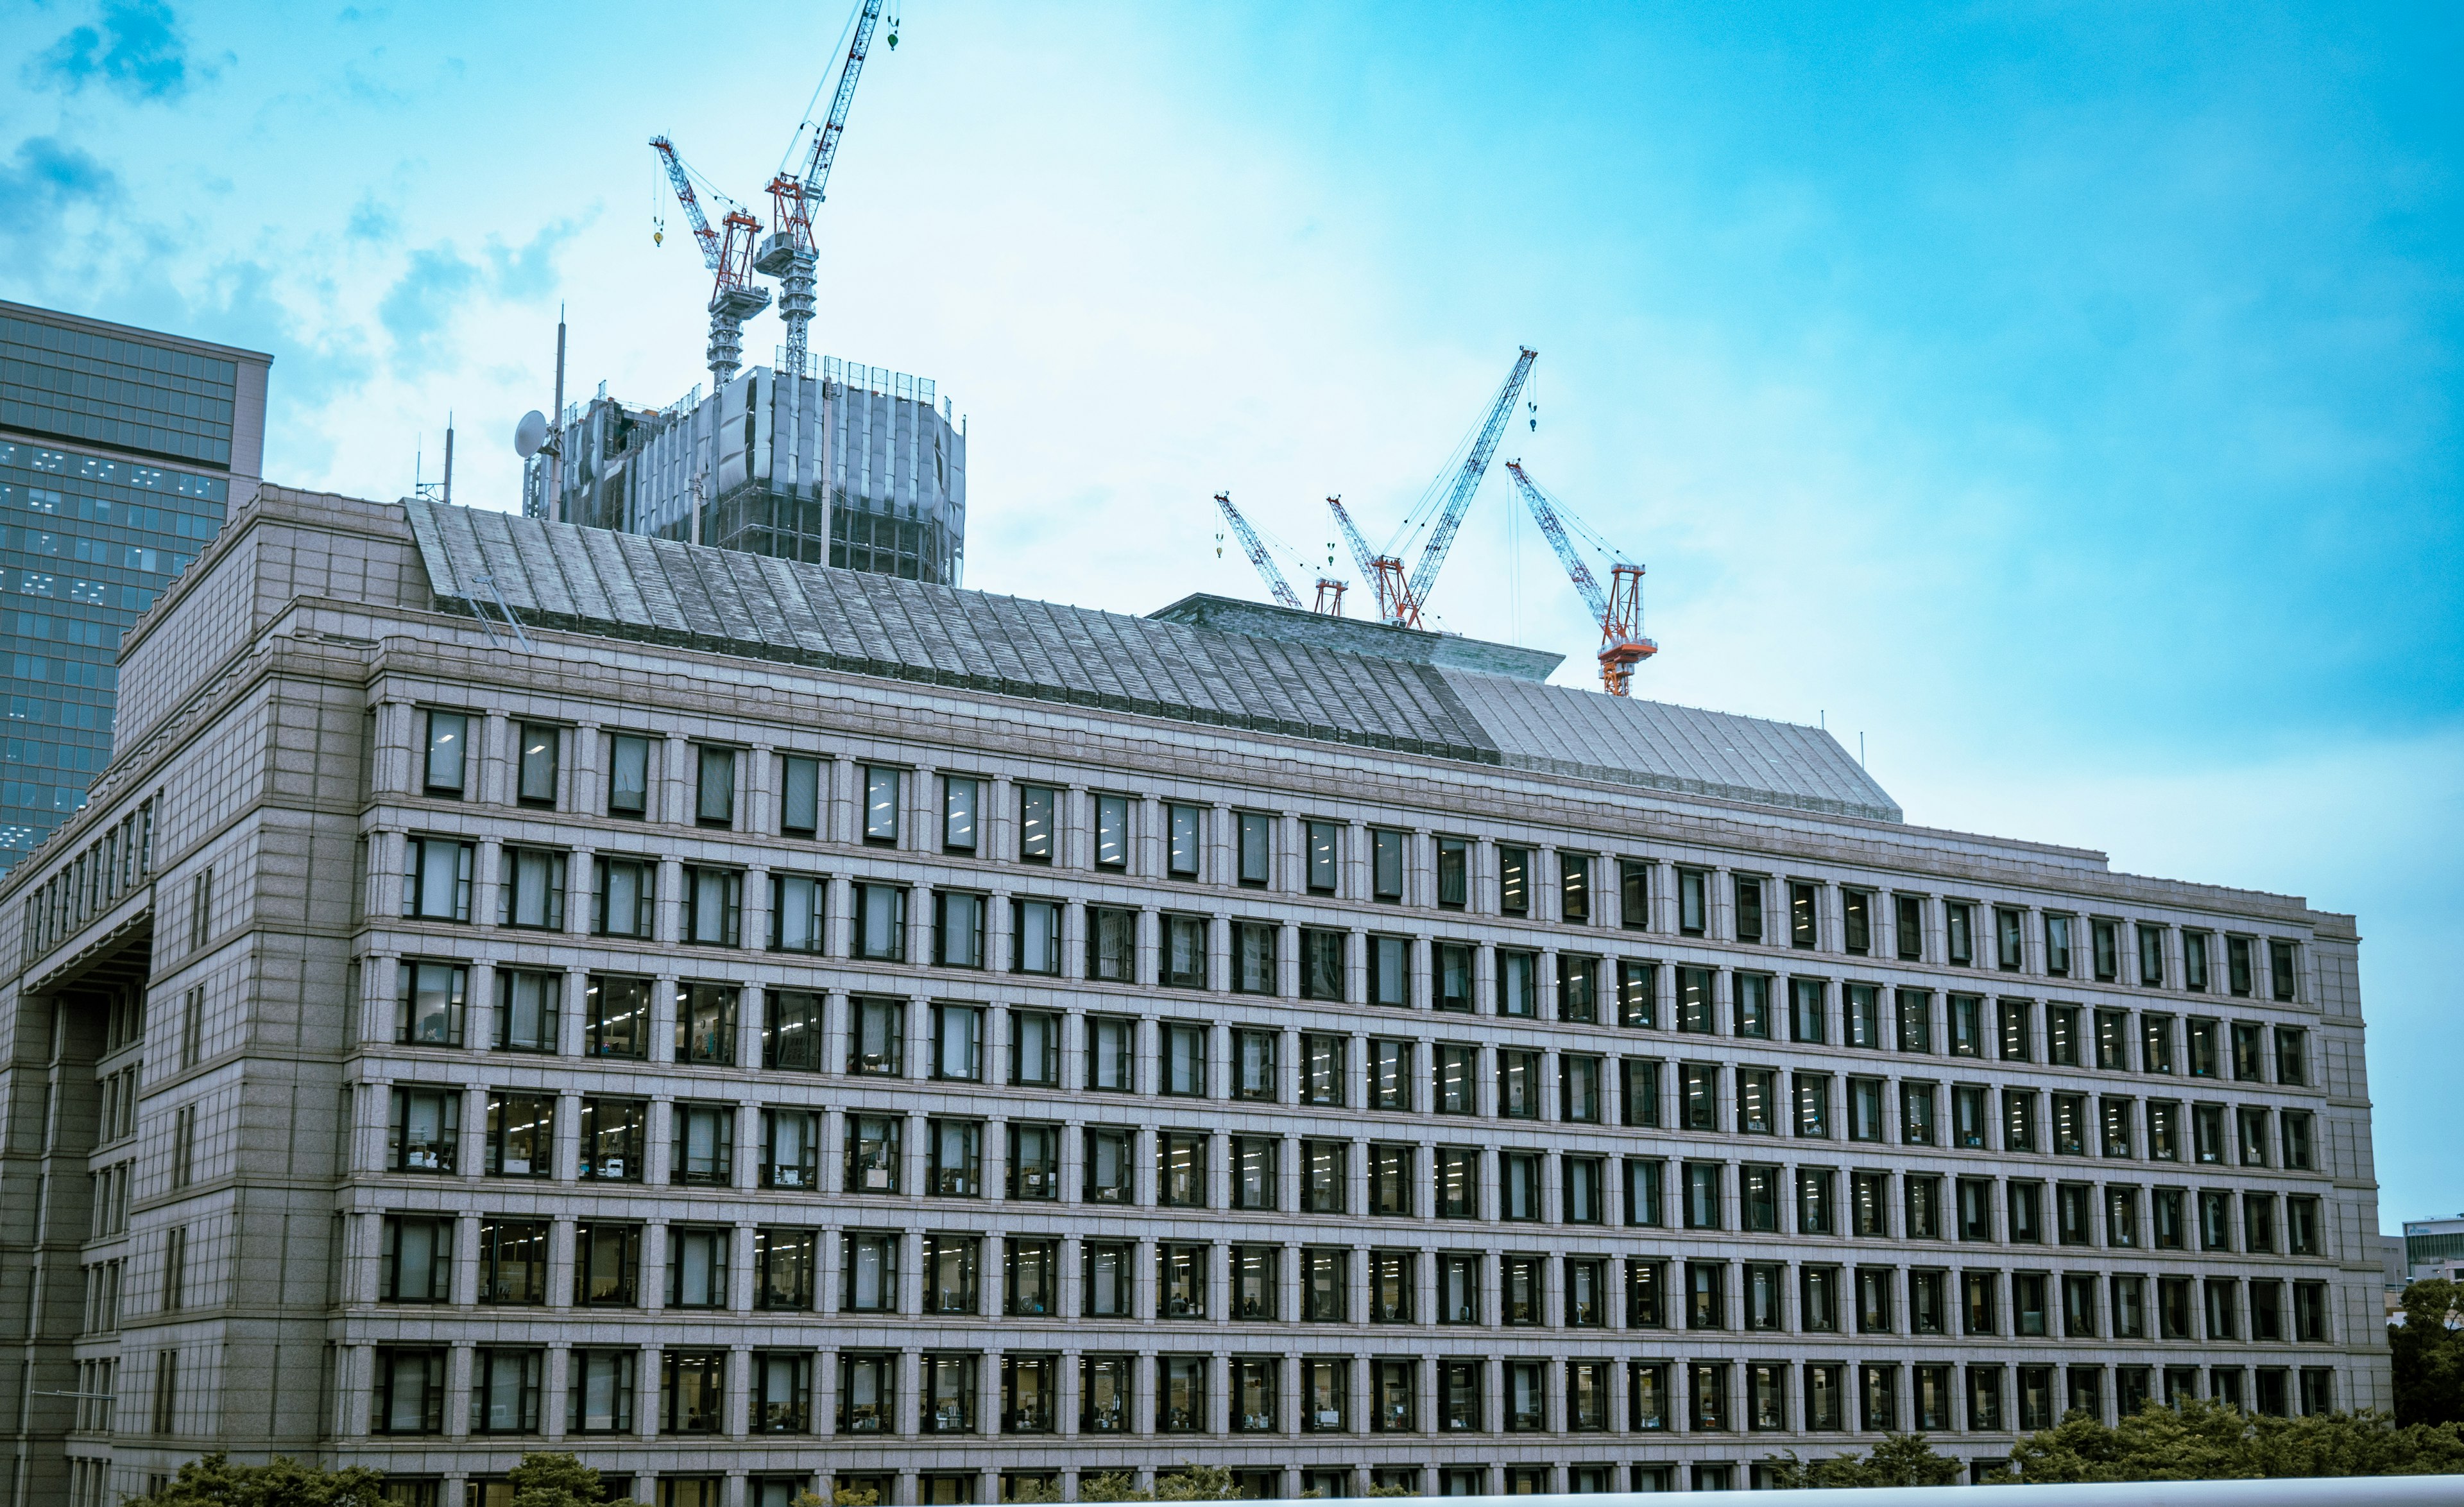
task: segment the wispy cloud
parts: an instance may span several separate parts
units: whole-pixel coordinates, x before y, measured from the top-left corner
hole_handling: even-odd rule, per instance
[[[398,278],[378,305],[378,319],[393,342],[394,366],[397,376],[412,376],[445,364],[450,353],[444,332],[452,316],[480,281],[480,270],[446,245],[436,245],[413,253],[407,270]]]
[[[508,247],[492,237],[485,251],[494,273],[494,289],[502,298],[517,300],[540,298],[558,286],[560,276],[554,262],[557,255],[598,216],[595,211],[575,219],[559,219],[542,228],[528,241],[518,247]]]
[[[102,209],[121,197],[121,182],[109,168],[85,150],[51,135],[21,140],[10,160],[0,164],[0,203],[10,208],[0,218],[0,249],[6,249],[6,259],[31,281],[41,282],[71,237],[63,226],[76,209]]]
[[[129,100],[165,101],[181,98],[196,81],[212,79],[218,69],[192,61],[171,8],[160,0],[105,0],[96,24],[74,27],[26,66],[23,76],[31,88],[55,88],[72,95],[98,83]]]

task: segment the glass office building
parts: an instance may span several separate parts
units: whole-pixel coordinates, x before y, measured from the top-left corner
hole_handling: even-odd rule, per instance
[[[90,779],[109,759],[116,687],[115,652],[121,634],[218,530],[229,509],[254,488],[260,470],[268,356],[0,301],[0,636],[7,684],[6,771],[0,771],[0,870],[11,866],[83,803]]]

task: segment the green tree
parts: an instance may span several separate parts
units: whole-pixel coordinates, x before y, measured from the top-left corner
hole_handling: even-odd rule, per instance
[[[1243,1498],[1246,1495],[1230,1470],[1185,1463],[1173,1472],[1157,1474],[1153,1490],[1136,1487],[1133,1476],[1121,1471],[1081,1477],[1078,1499],[1085,1501],[1118,1502],[1231,1500]]]
[[[574,1454],[558,1452],[527,1452],[506,1477],[513,1491],[512,1507],[637,1507],[630,1498],[606,1499],[604,1496],[604,1487],[598,1471],[582,1464]]]
[[[363,1466],[329,1472],[281,1456],[264,1465],[233,1465],[224,1453],[218,1452],[184,1464],[170,1482],[143,1496],[128,1498],[123,1507],[380,1507],[382,1475]]]
[[[2297,1419],[2253,1416],[2223,1403],[2190,1400],[2170,1407],[2154,1401],[2111,1428],[2085,1413],[2075,1413],[2056,1427],[2022,1438],[2011,1452],[2016,1474],[1998,1478],[2000,1483],[2099,1482],[2464,1473],[2464,1427],[2455,1424],[2397,1426],[2386,1413],[2320,1414]]]
[[[2400,1297],[2404,1321],[2388,1329],[2393,1358],[2394,1418],[2397,1425],[2464,1423],[2464,1284],[2434,1278],[2409,1283]]]
[[[1851,1452],[1810,1462],[1800,1460],[1793,1452],[1766,1458],[1763,1462],[1776,1488],[1851,1488],[1949,1485],[1957,1483],[1963,1471],[1959,1461],[1937,1454],[1921,1435],[1894,1432],[1864,1457]]]

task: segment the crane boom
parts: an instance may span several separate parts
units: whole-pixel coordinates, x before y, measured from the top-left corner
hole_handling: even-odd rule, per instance
[[[1373,563],[1375,558],[1360,532],[1338,497],[1330,497],[1327,500],[1331,511],[1364,578],[1374,577]]]
[[[1411,574],[1408,599],[1415,621],[1429,592],[1499,442],[1538,353],[1530,347],[1521,347],[1518,360],[1492,403],[1485,422],[1451,488],[1430,538]]]
[[[863,0],[829,111],[816,134],[802,176],[776,175],[766,188],[773,199],[772,232],[763,244],[756,268],[781,280],[780,315],[786,328],[785,366],[802,373],[808,349],[807,329],[813,311],[818,257],[810,225],[814,207],[821,203],[884,0]]]
[[[1528,476],[1518,460],[1505,463],[1538,526],[1549,541],[1575,587],[1595,618],[1605,618],[1609,609],[1606,598],[1588,564],[1576,553],[1563,522],[1546,495]]]
[[[686,171],[669,138],[657,135],[649,143],[660,159],[678,201],[686,214],[694,236],[699,245],[706,267],[715,272],[721,265],[721,245],[719,237],[707,219]]]
[[[1302,604],[1254,529],[1231,500],[1228,492],[1220,492],[1213,497],[1221,514],[1240,542],[1246,555],[1280,604],[1296,610],[1301,609]]]

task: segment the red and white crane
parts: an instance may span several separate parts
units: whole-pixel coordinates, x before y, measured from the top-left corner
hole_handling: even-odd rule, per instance
[[[652,137],[649,144],[660,159],[699,246],[705,264],[715,275],[714,289],[707,306],[711,321],[705,359],[713,375],[714,390],[728,384],[741,365],[741,325],[770,304],[770,293],[752,280],[754,239],[761,228],[759,219],[713,188],[714,195],[726,202],[722,233],[711,226],[695,193],[690,173],[667,136]]]
[[[1519,461],[1507,461],[1506,468],[1583,600],[1600,625],[1602,637],[1598,656],[1603,689],[1612,696],[1627,697],[1634,668],[1659,651],[1655,642],[1642,634],[1641,565],[1630,562],[1576,518],[1569,527],[1571,513],[1531,480]],[[1612,579],[1605,592],[1571,536],[1576,529],[1608,562]]]
[[[772,229],[753,265],[758,271],[780,279],[779,310],[787,336],[783,358],[786,367],[802,375],[806,365],[807,328],[814,310],[818,257],[811,228],[812,211],[822,201],[883,0],[864,0],[826,119],[813,133],[808,157],[800,177],[781,170],[766,187],[773,200]],[[893,23],[891,46],[897,41]]]
[[[1535,362],[1537,351],[1522,346],[1516,363],[1491,403],[1459,467],[1441,474],[1408,516],[1384,553],[1373,553],[1339,499],[1329,499],[1330,509],[1372,591],[1380,620],[1391,626],[1421,629],[1423,609],[1438,575]],[[1425,531],[1427,536],[1417,563],[1408,566],[1401,557],[1413,537]]]

